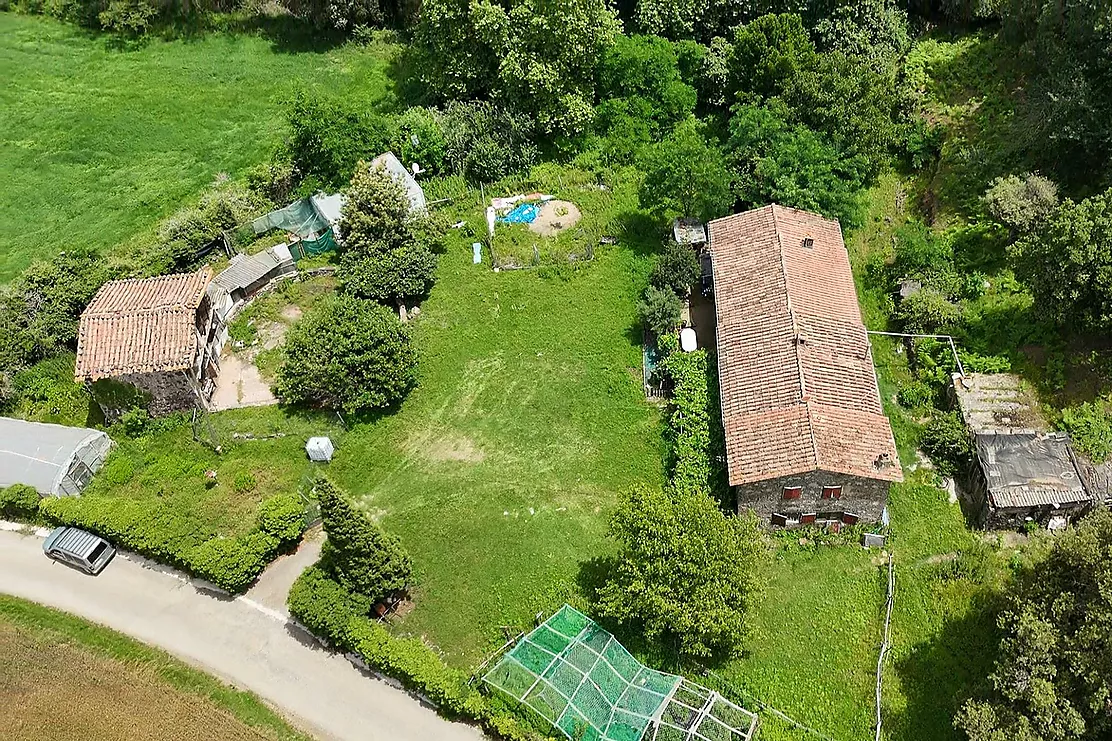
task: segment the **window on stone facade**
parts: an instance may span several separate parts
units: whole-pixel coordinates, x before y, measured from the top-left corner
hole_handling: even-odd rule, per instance
[[[855,513],[845,512],[842,517],[843,522],[848,525],[853,525],[857,524],[859,520],[859,516]]]
[[[801,524],[807,525],[815,523],[817,517],[817,513],[812,512],[810,513],[802,513],[800,520]]]
[[[802,495],[802,486],[786,486],[783,490],[783,499],[786,500],[799,499]]]
[[[821,495],[823,499],[840,499],[842,495],[842,486],[823,486]]]
[[[776,526],[782,527],[787,525],[787,517],[785,514],[777,513],[773,513],[771,517],[771,525]]]

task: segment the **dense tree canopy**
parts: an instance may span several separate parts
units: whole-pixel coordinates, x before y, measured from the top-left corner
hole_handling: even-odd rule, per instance
[[[284,361],[278,373],[278,394],[285,402],[318,404],[350,413],[366,410],[386,408],[401,401],[416,384],[416,353],[411,344],[409,332],[392,311],[373,302],[341,294],[324,302],[303,317],[288,333],[284,349]]]
[[[987,696],[967,701],[955,724],[973,741],[1099,741],[1112,735],[1112,579],[1112,514],[1101,507],[1071,531],[1060,534],[1047,558],[1021,577],[1021,586],[998,620],[1003,636]]]
[[[601,614],[642,629],[647,639],[668,641],[686,655],[701,657],[734,652],[747,635],[746,612],[759,591],[757,572],[764,546],[753,518],[726,516],[706,493],[700,491],[677,493],[639,486],[627,492],[611,522],[610,533],[619,545],[619,554],[609,582],[600,590],[598,608]]]
[[[645,175],[640,194],[643,205],[669,220],[676,217],[716,218],[727,212],[733,200],[730,190],[730,178],[722,152],[704,137],[697,123],[693,120],[677,126],[672,134],[648,150],[643,163]]]
[[[1034,294],[1036,310],[1062,323],[1069,323],[1081,328],[1106,329],[1112,327],[1112,190],[1080,202],[1066,201],[1032,234],[1020,240],[1013,246],[1012,256],[1017,276],[1024,280]]]
[[[774,109],[751,106],[737,106],[730,121],[729,151],[738,197],[748,205],[759,206],[773,202],[820,213],[849,226],[859,221],[859,191],[867,168],[861,158],[845,156],[820,135],[805,127],[789,124]]]
[[[421,78],[429,92],[439,100],[462,99],[490,96],[514,110],[530,114],[542,133],[552,136],[572,136],[584,132],[591,122],[600,59],[620,33],[620,24],[605,0],[572,0],[560,4],[541,0],[507,0],[503,2],[458,0],[430,0],[423,4],[415,36]]]

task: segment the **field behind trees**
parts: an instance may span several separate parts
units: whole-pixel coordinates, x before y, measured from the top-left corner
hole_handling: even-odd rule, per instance
[[[115,248],[137,241],[149,241],[157,221],[193,200],[222,173],[238,179],[248,167],[266,160],[281,139],[285,126],[281,102],[299,90],[339,91],[373,106],[389,100],[391,87],[385,72],[394,47],[384,45],[303,48],[259,35],[215,33],[166,41],[153,39],[129,47],[110,36],[98,36],[50,18],[0,13],[0,110],[0,178],[5,194],[0,206],[0,282],[7,282],[33,261],[74,247]]]

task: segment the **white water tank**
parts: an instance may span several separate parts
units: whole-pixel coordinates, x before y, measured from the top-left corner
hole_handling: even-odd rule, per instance
[[[689,327],[681,330],[680,335],[680,343],[681,349],[685,352],[691,352],[697,350],[697,338],[694,329]]]
[[[305,448],[310,460],[318,462],[326,462],[331,461],[334,451],[334,447],[329,437],[313,437],[308,440]]]

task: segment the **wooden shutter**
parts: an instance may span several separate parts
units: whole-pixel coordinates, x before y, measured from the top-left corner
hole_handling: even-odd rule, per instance
[[[814,524],[816,520],[817,513],[812,512],[810,513],[805,513],[801,515],[801,524],[807,525],[810,524]]]
[[[787,517],[785,514],[777,513],[773,513],[771,517],[771,524],[774,526],[783,527],[787,525]]]
[[[821,495],[822,499],[840,499],[842,496],[842,486],[838,485],[836,486],[832,485],[830,486],[823,486]]]
[[[791,500],[800,499],[802,495],[802,486],[785,486],[783,489],[783,500]]]
[[[859,521],[859,517],[856,513],[845,512],[842,517],[842,521],[846,524],[851,525],[856,525]]]

